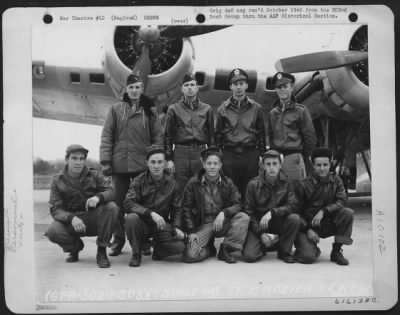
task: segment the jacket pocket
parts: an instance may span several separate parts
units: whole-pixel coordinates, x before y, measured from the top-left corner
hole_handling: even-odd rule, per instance
[[[286,127],[293,130],[293,129],[297,129],[297,125],[298,117],[297,119],[296,115],[291,115],[287,114],[284,116],[283,123],[285,126]]]
[[[234,117],[232,116],[227,115],[223,117],[223,131],[229,131],[237,127],[239,122],[237,117]]]
[[[201,126],[204,125],[206,119],[206,115],[205,113],[203,114],[196,114],[193,118],[193,125],[197,126]]]
[[[294,132],[288,132],[287,135],[288,140],[292,141],[293,142],[297,142],[299,139],[300,138],[298,133]]]
[[[258,131],[254,128],[253,128],[247,124],[243,123],[242,122],[243,129],[248,132],[252,134],[256,134],[257,132]]]

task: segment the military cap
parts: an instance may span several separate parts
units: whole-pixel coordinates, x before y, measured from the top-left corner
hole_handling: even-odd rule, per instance
[[[143,82],[141,78],[137,75],[132,73],[133,74],[130,74],[127,78],[126,84],[127,86],[138,82]]]
[[[223,155],[218,147],[214,146],[211,146],[207,148],[202,150],[200,154],[202,159],[202,160],[206,160],[209,156],[214,155],[218,156],[222,161],[222,159]]]
[[[248,80],[248,74],[243,70],[239,68],[235,68],[237,69],[232,70],[229,75],[228,77],[228,81],[230,85],[231,84],[239,80],[243,80],[247,82]]]
[[[187,82],[193,81],[193,80],[197,82],[196,78],[194,78],[196,77],[192,75],[187,73],[188,74],[185,74],[182,80],[181,85],[182,85]]]
[[[264,162],[264,160],[268,157],[278,158],[281,162],[282,160],[281,155],[278,151],[274,150],[269,150],[265,152],[261,155],[262,162]]]
[[[273,76],[272,80],[272,84],[274,88],[278,87],[283,84],[291,82],[292,83],[293,83],[295,82],[295,78],[292,74],[283,72],[278,72]]]
[[[165,156],[165,150],[163,146],[159,145],[152,145],[148,147],[147,148],[146,160],[147,160],[153,155],[159,153],[163,153]]]
[[[77,152],[82,152],[86,157],[89,151],[81,145],[77,144],[71,144],[73,145],[69,145],[66,149],[66,156],[69,156],[70,153]]]
[[[322,157],[327,157],[330,161],[332,158],[332,152],[329,148],[322,147],[314,149],[311,155],[311,158],[313,162],[315,158]]]

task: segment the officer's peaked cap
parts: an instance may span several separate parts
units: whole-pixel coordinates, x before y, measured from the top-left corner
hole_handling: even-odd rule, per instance
[[[243,69],[237,68],[233,70],[229,73],[228,80],[229,84],[231,84],[239,80],[243,80],[247,82],[248,80],[248,75]]]
[[[282,85],[290,82],[293,83],[295,82],[295,78],[292,74],[283,72],[278,72],[273,76],[272,80],[272,84],[274,87],[274,88],[278,87]]]

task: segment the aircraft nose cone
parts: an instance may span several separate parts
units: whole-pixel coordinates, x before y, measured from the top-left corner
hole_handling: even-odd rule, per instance
[[[141,26],[138,32],[140,40],[142,40],[145,44],[149,44],[154,43],[158,41],[160,37],[160,32],[158,28],[154,26],[148,25],[147,26],[143,25],[144,26]]]

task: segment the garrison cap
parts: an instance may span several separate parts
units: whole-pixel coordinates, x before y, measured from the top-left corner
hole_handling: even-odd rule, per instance
[[[192,80],[196,81],[197,84],[197,81],[195,77],[195,76],[192,75],[187,73],[188,74],[185,74],[182,80],[181,85],[182,85],[187,82],[194,81]]]
[[[295,78],[292,74],[283,72],[278,72],[273,76],[272,80],[272,84],[274,88],[278,87],[283,84],[290,82],[293,83],[295,82]]]
[[[222,159],[223,155],[219,148],[215,146],[211,146],[207,148],[202,150],[200,154],[203,161],[207,159],[209,156],[214,155],[218,156],[222,161]]]
[[[137,75],[132,73],[132,74],[129,75],[127,79],[126,84],[127,86],[138,82],[143,82],[141,78]]]
[[[248,75],[243,69],[237,68],[233,70],[229,73],[228,80],[229,85],[239,80],[243,80],[247,82],[248,80]]]
[[[281,161],[282,161],[281,156],[281,155],[278,151],[274,150],[269,150],[265,152],[261,155],[262,162],[264,162],[265,158],[270,157],[277,158]]]
[[[163,153],[164,155],[166,154],[165,151],[164,147],[160,145],[152,145],[148,147],[147,148],[146,160],[147,160],[153,155],[159,153]]]
[[[77,152],[82,152],[86,157],[89,151],[81,145],[77,144],[71,144],[73,145],[69,145],[66,149],[66,155],[67,157],[70,153]]]
[[[311,155],[311,159],[313,162],[315,158],[322,157],[327,157],[330,161],[332,158],[332,152],[329,148],[322,147],[314,149]]]

